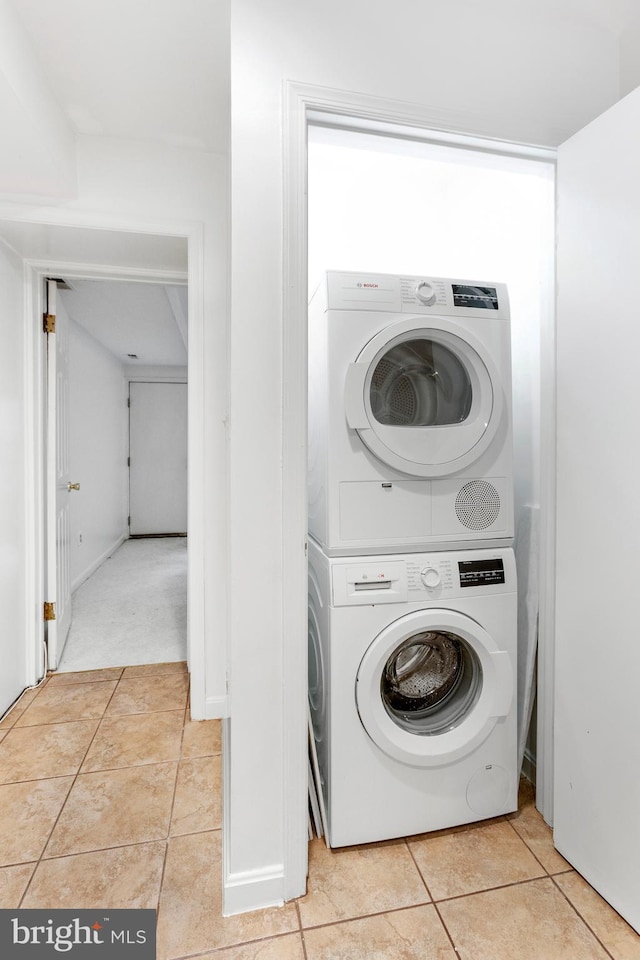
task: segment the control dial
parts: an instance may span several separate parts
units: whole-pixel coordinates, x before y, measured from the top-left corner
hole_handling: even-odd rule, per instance
[[[438,587],[441,582],[441,576],[438,569],[431,567],[426,567],[422,569],[420,574],[422,581],[426,587],[432,589]]]
[[[432,305],[436,300],[436,292],[432,284],[427,281],[421,281],[416,285],[415,292],[417,300],[424,305]]]

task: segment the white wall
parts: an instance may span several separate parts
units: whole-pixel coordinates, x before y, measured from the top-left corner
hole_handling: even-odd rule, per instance
[[[26,508],[24,474],[25,470],[24,413],[22,406],[22,359],[23,351],[21,315],[23,311],[23,274],[20,260],[0,242],[0,386],[0,448],[2,452],[2,468],[0,472],[0,606],[4,623],[0,632],[0,716],[28,683],[23,640],[24,622],[26,550],[24,521]]]
[[[621,35],[620,46],[620,92],[623,97],[640,85],[640,8],[631,15],[629,22]]]
[[[187,382],[188,378],[188,369],[186,366],[144,365],[125,364],[124,367],[125,376],[128,382],[137,381],[148,381],[157,382],[164,381]]]
[[[69,374],[70,408],[69,460],[71,481],[81,483],[80,491],[70,493],[70,573],[72,590],[76,589],[113,551],[128,535],[127,520],[127,421],[126,388],[123,365],[107,350],[78,324],[69,320]],[[57,311],[64,311],[63,294],[58,295]]]
[[[0,196],[10,196],[18,193],[36,198],[47,197],[61,198],[71,196],[75,189],[75,147],[73,133],[59,105],[53,97],[41,66],[32,54],[30,42],[9,0],[0,0],[0,111],[3,132],[0,156]]]
[[[436,126],[554,146],[618,98],[618,39],[577,18],[563,17],[558,4],[543,2],[526,6],[507,0],[472,2],[400,0],[391,7],[382,0],[327,0],[321,6],[298,0],[232,0],[232,270],[230,504],[231,543],[230,600],[232,719],[229,731],[228,815],[231,835],[226,852],[227,884],[262,875],[276,876],[285,858],[284,787],[286,764],[283,723],[283,612],[287,594],[282,579],[282,398],[283,392],[282,119],[283,80],[292,80],[420,104],[431,111]]]

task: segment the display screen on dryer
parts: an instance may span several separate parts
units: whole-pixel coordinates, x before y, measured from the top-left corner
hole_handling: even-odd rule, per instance
[[[460,584],[461,588],[499,584],[505,584],[504,564],[502,558],[467,561],[458,561]]]
[[[473,286],[457,284],[452,284],[452,289],[454,306],[459,307],[466,307],[478,309],[482,309],[499,310],[497,291],[495,287],[483,286]]]

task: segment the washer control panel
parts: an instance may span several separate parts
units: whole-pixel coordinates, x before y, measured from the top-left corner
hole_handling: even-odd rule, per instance
[[[415,591],[435,597],[450,595],[458,585],[455,576],[454,561],[447,557],[436,555],[427,556],[421,555],[406,560],[408,586],[409,592]]]
[[[516,588],[515,560],[511,548],[484,548],[457,552],[442,552],[351,558],[334,558],[330,560],[332,587],[332,602],[334,606],[357,606],[415,602],[441,601],[457,597],[488,595],[514,592]]]
[[[407,595],[409,600],[434,600],[471,595],[506,592],[515,589],[515,570],[510,551],[484,549],[459,553],[416,554],[405,558],[407,581]]]

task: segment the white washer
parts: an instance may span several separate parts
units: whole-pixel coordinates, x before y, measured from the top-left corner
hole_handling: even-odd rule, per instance
[[[515,562],[511,548],[394,556],[328,558],[312,541],[309,562],[309,696],[325,832],[329,846],[350,845],[421,833],[508,813],[517,809],[516,686],[517,617]]]
[[[370,553],[512,544],[513,535],[513,495],[510,328],[508,296],[505,284],[377,274],[327,272],[309,305],[309,531],[329,556]]]

